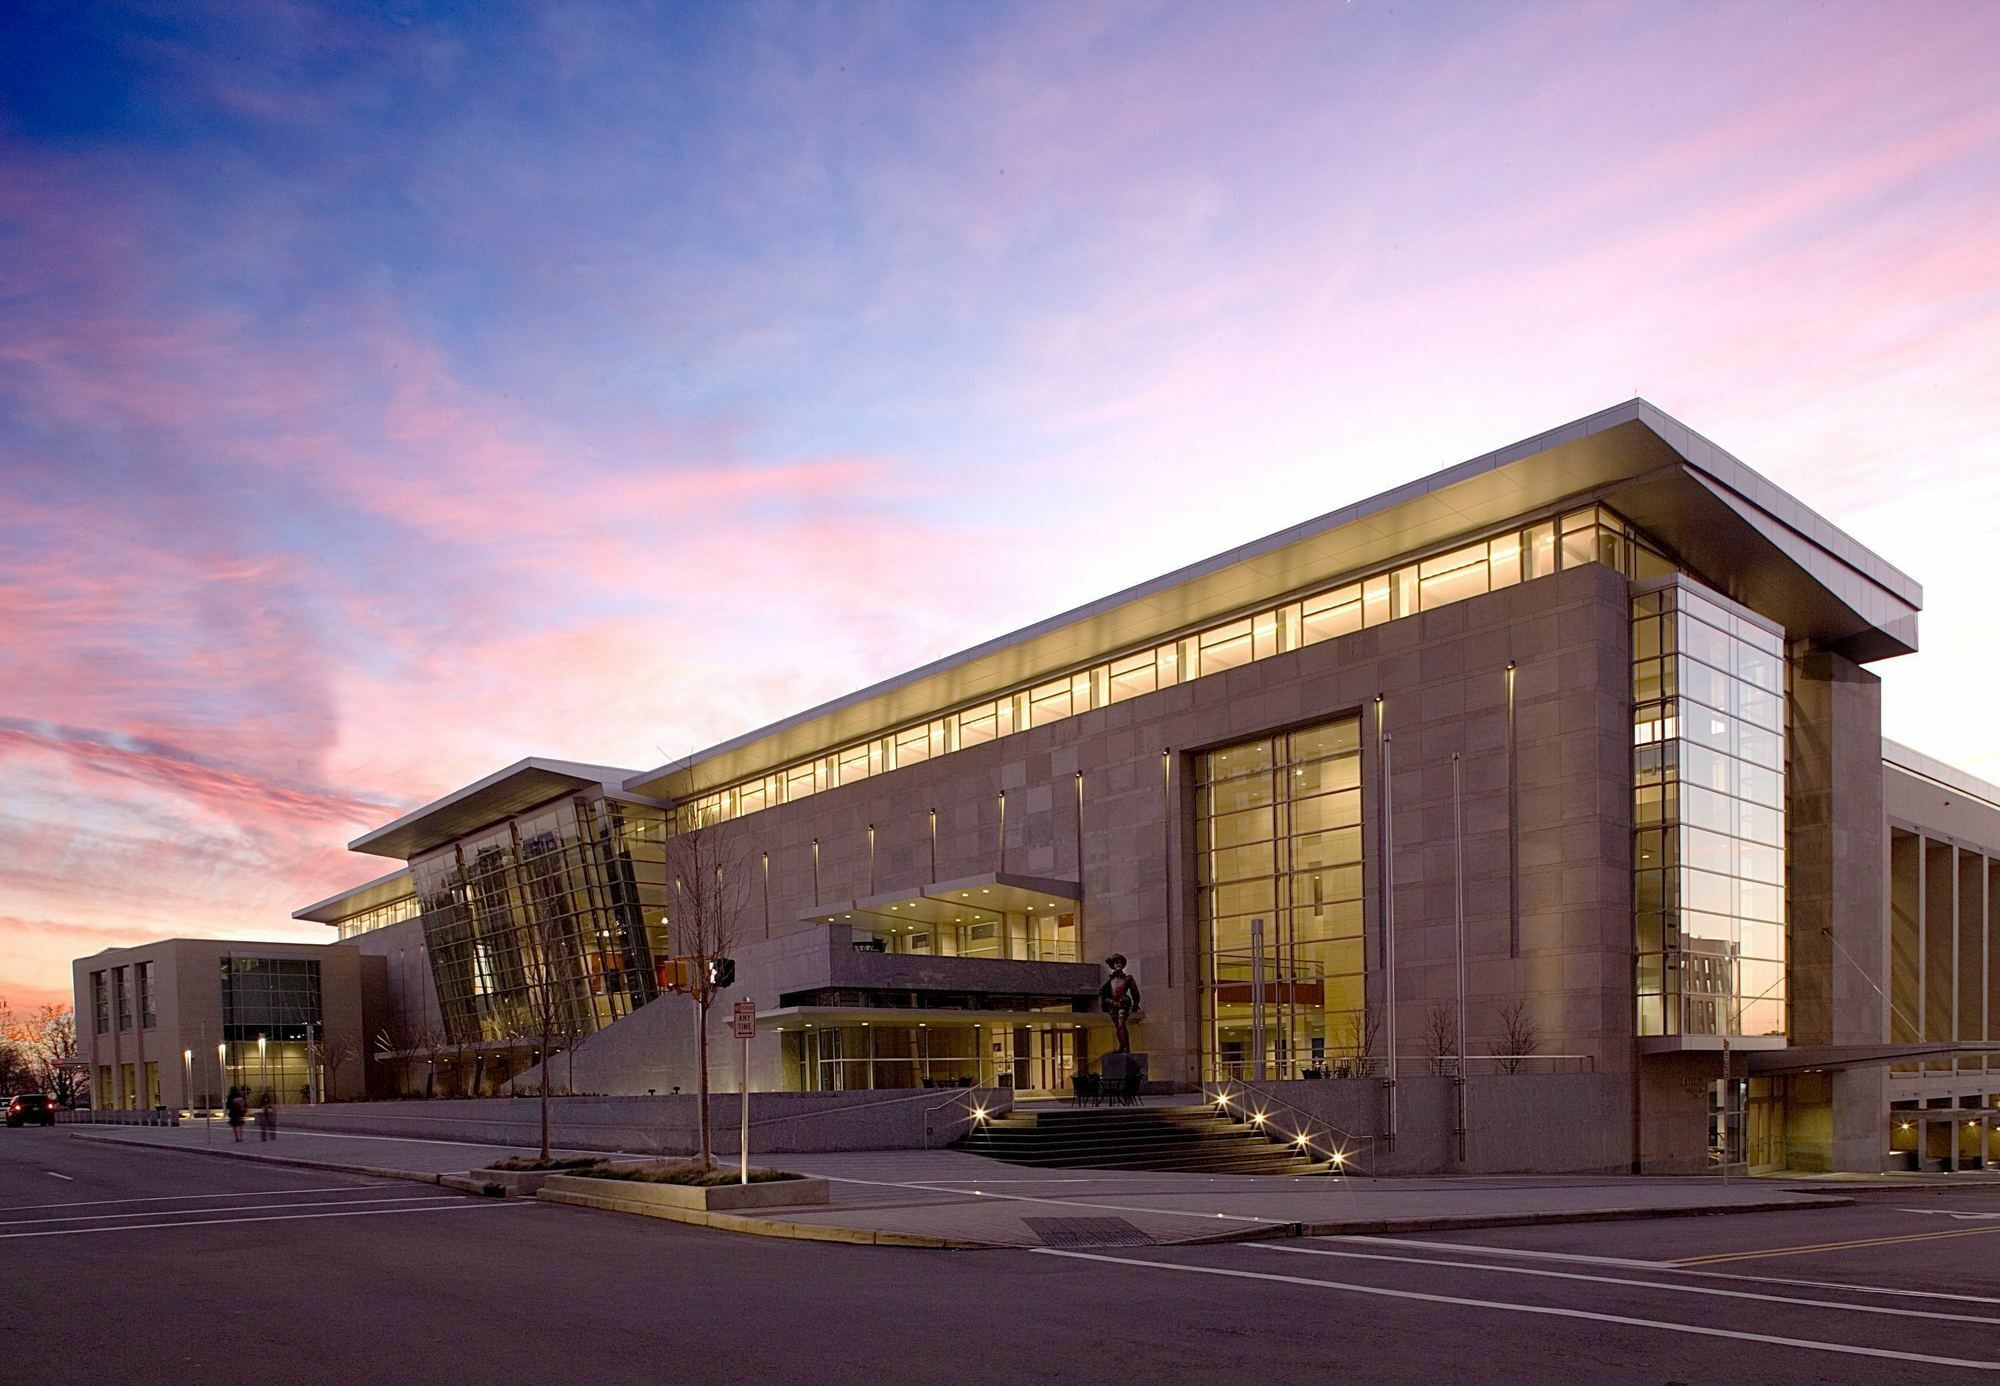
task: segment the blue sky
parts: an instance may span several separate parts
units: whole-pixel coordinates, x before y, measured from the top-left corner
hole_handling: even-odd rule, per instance
[[[290,909],[372,873],[340,845],[375,822],[528,753],[647,765],[1640,392],[1683,417],[1926,583],[1925,654],[1885,666],[1889,734],[2000,777],[1983,703],[2000,625],[1988,608],[2000,407],[2000,111],[1989,72],[2000,16],[1990,4],[1339,5],[11,6],[0,27],[0,938],[0,996],[62,992],[69,956],[165,933],[283,934]]]

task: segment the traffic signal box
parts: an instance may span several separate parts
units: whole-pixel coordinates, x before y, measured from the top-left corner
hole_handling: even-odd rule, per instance
[[[690,956],[657,960],[655,965],[657,985],[662,992],[692,992],[700,975],[697,969],[699,960]],[[706,988],[711,991],[728,988],[735,983],[736,967],[733,958],[708,958],[706,966]]]

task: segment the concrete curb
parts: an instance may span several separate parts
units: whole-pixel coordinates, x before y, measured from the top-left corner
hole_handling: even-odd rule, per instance
[[[392,1180],[440,1185],[474,1193],[483,1193],[484,1183],[449,1173],[432,1173],[397,1170],[292,1157],[257,1154],[213,1147],[173,1146],[144,1140],[102,1135],[73,1133],[71,1138],[87,1142],[116,1145],[175,1154],[189,1154]]]
[[[1796,1198],[1737,1204],[1580,1210],[1541,1213],[1359,1219],[1318,1222],[1269,1222],[1157,1241],[1156,1246],[1181,1246],[1306,1237],[1361,1235],[1372,1236],[1777,1212],[1807,1212],[1855,1205],[1856,1198],[1804,1188],[1796,1192],[1815,1201],[1805,1203]],[[894,1247],[955,1250],[1023,1250],[1038,1244],[986,1241],[784,1221],[779,1219],[671,1208],[591,1194],[571,1194],[545,1188],[535,1195],[541,1201],[661,1219],[710,1229],[786,1239]],[[192,1154],[442,1186],[485,1197],[486,1182],[459,1174],[413,1172],[207,1147],[171,1146],[145,1140],[72,1132],[73,1139],[174,1153]]]
[[[1376,1235],[1645,1220],[1774,1212],[1808,1212],[1854,1205],[1852,1198],[1828,1197],[1810,1204],[1791,1200],[1740,1204],[1588,1210],[1533,1214],[1349,1220],[1335,1222],[1291,1224],[1301,1236]]]
[[[593,1194],[582,1194],[544,1188],[535,1195],[541,1201],[655,1218],[690,1225],[754,1235],[803,1240],[936,1249],[1000,1249],[1002,1244],[939,1238],[874,1230],[807,1224],[635,1202]]]

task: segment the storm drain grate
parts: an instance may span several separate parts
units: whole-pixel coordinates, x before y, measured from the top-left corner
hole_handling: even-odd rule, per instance
[[[1049,1247],[1123,1246],[1152,1245],[1155,1239],[1127,1220],[1119,1218],[1024,1218],[1024,1223]]]

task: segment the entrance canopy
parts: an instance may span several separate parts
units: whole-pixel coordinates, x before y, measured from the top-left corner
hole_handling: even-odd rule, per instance
[[[1993,1042],[1961,1042],[1942,1041],[1895,1044],[1799,1046],[1777,1051],[1754,1053],[1747,1066],[1753,1075],[1861,1068],[1937,1058],[2000,1055],[2000,1045]]]
[[[988,873],[950,881],[907,887],[862,898],[825,903],[800,915],[803,921],[893,932],[912,927],[947,926],[999,921],[1004,915],[1075,915],[1083,897],[1079,882],[1006,873]]]
[[[992,1026],[1058,1026],[1064,1028],[1108,1028],[1112,1021],[1099,1011],[1023,1010],[990,1010],[943,1008],[893,1008],[817,1006],[781,1006],[758,1011],[759,1025],[786,1032],[821,1027],[858,1027],[962,1029]]]

